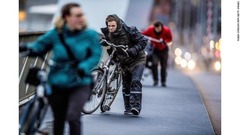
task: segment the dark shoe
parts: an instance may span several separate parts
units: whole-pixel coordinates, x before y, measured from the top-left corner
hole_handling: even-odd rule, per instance
[[[153,86],[157,86],[158,85],[158,81],[154,81],[154,82]]]
[[[132,115],[132,112],[129,110],[125,110],[124,113],[126,115]]]
[[[131,111],[133,115],[139,115],[140,112],[138,112],[140,111],[135,108],[132,108]]]
[[[162,87],[166,87],[166,83],[162,83]]]

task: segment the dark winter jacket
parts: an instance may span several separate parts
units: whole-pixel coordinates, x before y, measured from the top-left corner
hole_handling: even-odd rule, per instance
[[[101,28],[101,30],[105,37],[107,41],[109,41],[117,45],[119,44],[124,45],[128,45],[130,50],[130,48],[135,48],[136,52],[137,50],[137,55],[136,55],[132,57],[121,57],[121,55],[120,54],[115,57],[119,57],[120,61],[122,65],[129,65],[127,66],[137,65],[143,63],[145,63],[146,55],[144,51],[145,48],[147,44],[147,39],[138,31],[136,27],[129,27],[116,15],[109,15],[113,17],[117,20],[117,28],[115,32],[111,33],[110,34],[107,27],[103,28]],[[107,21],[106,24],[107,26]],[[108,51],[109,53],[109,50]]]

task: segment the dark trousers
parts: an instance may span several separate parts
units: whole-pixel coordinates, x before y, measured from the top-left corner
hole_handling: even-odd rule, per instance
[[[134,67],[132,71],[127,70],[126,69],[122,75],[123,76],[123,80],[122,85],[123,83],[123,90],[122,88],[123,94],[123,96],[125,108],[126,110],[130,109],[134,107],[138,109],[139,111],[141,110],[142,86],[141,81],[143,73],[145,66],[144,64],[141,64]]]
[[[54,120],[54,135],[63,135],[65,121],[69,122],[70,131],[70,135],[81,135],[81,123],[80,118],[84,103],[86,102],[89,96],[90,92],[90,86],[83,86],[78,88],[70,89],[63,89],[65,90],[53,88],[53,93],[49,98],[49,102],[51,106],[53,112]]]
[[[160,70],[161,78],[161,82],[164,83],[166,82],[167,72],[168,51],[169,49],[167,48],[161,51],[154,49],[153,55],[152,58],[152,68],[153,80],[158,82],[159,78],[158,80],[158,64],[160,61],[160,66],[161,66]]]

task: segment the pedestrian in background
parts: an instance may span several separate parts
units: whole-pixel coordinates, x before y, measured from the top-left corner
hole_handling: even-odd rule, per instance
[[[172,44],[172,35],[170,30],[167,26],[163,26],[162,22],[156,21],[153,26],[149,26],[146,30],[142,32],[143,35],[148,36],[151,38],[157,39],[159,41],[157,42],[152,40],[151,43],[153,47],[152,64],[152,71],[154,83],[153,85],[156,86],[158,85],[158,80],[159,82],[158,75],[158,63],[160,62],[161,67],[160,71],[161,77],[161,85],[164,87],[166,87],[167,69],[168,54],[169,50],[168,45]]]

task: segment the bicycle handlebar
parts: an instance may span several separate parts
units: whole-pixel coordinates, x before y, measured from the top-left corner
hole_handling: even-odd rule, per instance
[[[115,48],[119,48],[124,52],[127,57],[129,57],[128,52],[127,54],[128,46],[129,45],[116,45],[107,41],[108,40],[103,39],[99,42],[101,43],[105,42],[106,43],[110,46]]]
[[[99,42],[101,43],[105,42],[106,43],[110,46],[112,46],[116,48],[128,49],[128,45],[116,45],[107,41],[107,40],[104,39]]]

